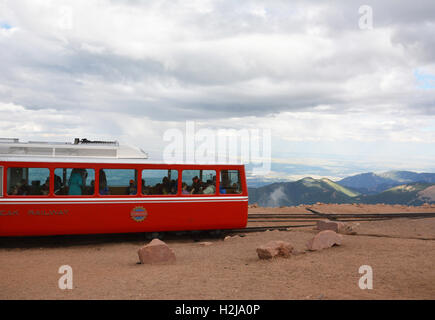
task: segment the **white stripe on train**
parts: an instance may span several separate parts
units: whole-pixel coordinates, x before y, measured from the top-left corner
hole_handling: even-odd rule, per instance
[[[67,198],[55,199],[51,198],[43,199],[28,198],[24,199],[0,199],[0,204],[15,204],[13,205],[22,204],[20,205],[27,204],[122,204],[139,203],[143,204],[152,203],[197,203],[220,202],[247,202],[249,198],[244,196],[242,197],[201,197],[196,198],[188,197],[190,198],[183,197],[165,198],[128,198],[130,199],[122,198],[90,198],[86,199],[80,198]]]
[[[248,196],[235,196],[225,197],[221,196],[209,197],[196,196],[190,197],[182,197],[171,196],[167,197],[150,197],[120,198],[112,198],[104,197],[100,198],[88,197],[75,197],[77,198],[67,197],[52,198],[42,197],[37,198],[33,197],[28,197],[0,198],[0,202],[13,201],[27,202],[30,201],[49,201],[53,202],[62,201],[116,201],[144,201],[167,200],[171,201],[188,200],[227,200],[232,199],[236,200],[248,199]]]

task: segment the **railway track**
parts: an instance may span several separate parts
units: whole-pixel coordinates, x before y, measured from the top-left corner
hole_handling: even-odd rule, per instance
[[[270,219],[262,220],[257,220],[253,219],[255,220],[248,220],[248,222],[263,222],[267,223],[276,222],[312,222],[317,220],[315,219],[310,219],[306,220],[302,219],[286,219],[268,220]],[[334,219],[334,221],[347,222],[369,221],[378,221],[389,220],[392,218],[356,218],[352,219]],[[317,218],[318,221],[322,218]]]
[[[225,230],[225,233],[232,233],[230,234],[237,233],[259,232],[270,230],[289,231],[287,230],[292,228],[309,227],[313,227],[317,225],[315,224],[306,224],[302,225],[292,225],[268,226],[248,227],[240,229],[231,229]]]
[[[435,218],[435,212],[411,213],[378,213],[356,214],[347,214],[321,213],[307,208],[312,214],[279,214],[257,213],[248,215],[248,222],[264,223],[281,222],[315,222],[320,219],[326,219],[345,222],[370,221],[378,221],[389,220],[399,218],[412,218],[416,219],[421,218]],[[292,228],[311,227],[316,227],[315,223],[309,224],[287,225],[254,226],[241,229],[228,230],[230,234],[236,233],[259,232],[269,230],[273,230],[286,231]]]
[[[248,215],[248,221],[257,222],[261,222],[266,221],[271,222],[270,218],[271,219],[280,219],[279,221],[283,221],[282,219],[294,219],[300,221],[302,221],[298,219],[310,220],[326,218],[333,220],[337,220],[344,221],[341,219],[382,219],[405,218],[430,218],[435,217],[435,212],[411,213],[378,213],[356,214],[345,214],[322,213],[313,210],[309,210],[313,213],[311,214],[277,214],[257,213]]]

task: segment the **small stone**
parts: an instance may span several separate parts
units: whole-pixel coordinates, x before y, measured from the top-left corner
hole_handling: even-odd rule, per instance
[[[308,250],[313,251],[321,250],[327,248],[331,247],[335,245],[341,245],[342,237],[342,235],[338,234],[335,232],[331,230],[326,230],[319,232],[316,236],[309,241],[307,242],[307,246]]]
[[[307,252],[304,250],[299,250],[293,249],[292,252],[293,255],[299,255],[304,254]]]
[[[292,254],[293,247],[290,243],[283,241],[278,241],[271,241],[266,244],[261,246],[256,249],[257,254],[260,259],[270,259],[277,256],[282,257],[288,257]]]
[[[166,243],[158,239],[153,239],[150,243],[144,246],[138,250],[139,259],[142,264],[166,263],[175,263],[176,259],[175,254],[172,249],[169,248]]]
[[[239,235],[235,235],[233,236],[226,236],[224,239],[224,241],[226,241],[237,238],[241,238],[240,237]]]
[[[357,234],[357,231],[356,231],[360,224],[358,223],[342,223],[342,225],[340,225],[338,229],[338,233],[348,235],[353,235]]]
[[[202,242],[198,243],[200,246],[208,246],[212,245],[212,242]]]

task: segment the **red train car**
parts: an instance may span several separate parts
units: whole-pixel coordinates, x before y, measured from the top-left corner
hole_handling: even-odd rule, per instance
[[[33,142],[23,143],[15,139],[0,139],[0,236],[23,236],[79,234],[208,230],[243,228],[247,225],[248,198],[244,165],[212,165],[151,163],[143,151],[120,145],[116,142],[93,142],[78,139],[73,143],[45,143]]]

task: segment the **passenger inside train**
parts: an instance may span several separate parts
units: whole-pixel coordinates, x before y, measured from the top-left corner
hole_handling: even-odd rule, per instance
[[[54,173],[54,195],[72,196],[95,195],[96,178],[99,178],[99,195],[137,195],[138,189],[138,169],[99,169],[96,177],[95,169],[75,168],[55,168]],[[13,168],[8,169],[7,191],[8,195],[50,195],[50,170],[46,168]],[[172,169],[142,169],[141,190],[143,195],[176,195],[178,190],[178,170]],[[209,195],[217,194],[216,182],[217,170],[208,170],[182,170],[181,194],[186,195],[204,194]],[[219,194],[242,194],[240,170],[219,170]]]

